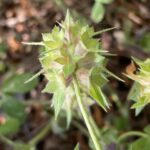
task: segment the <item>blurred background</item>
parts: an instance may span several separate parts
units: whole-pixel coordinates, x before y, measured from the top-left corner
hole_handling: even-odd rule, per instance
[[[107,68],[125,81],[125,83],[118,81],[114,78],[110,78],[109,84],[103,89],[109,100],[112,105],[110,110],[106,113],[99,106],[95,104],[91,107],[91,111],[97,124],[102,130],[104,137],[104,143],[106,146],[106,150],[117,150],[116,140],[119,135],[125,131],[134,130],[142,131],[144,127],[150,123],[150,108],[148,105],[139,116],[135,117],[134,110],[129,109],[132,103],[127,97],[133,82],[122,74],[126,72],[126,68],[131,65],[131,56],[144,60],[150,56],[150,0],[74,0],[0,0],[0,89],[0,150],[56,150],[73,150],[78,140],[81,145],[81,150],[89,150],[87,131],[83,122],[77,117],[73,118],[70,128],[66,130],[66,123],[65,116],[61,116],[58,122],[54,122],[53,112],[50,106],[50,100],[53,95],[45,94],[41,92],[47,82],[43,75],[26,84],[23,83],[41,69],[38,58],[41,47],[35,46],[27,46],[20,43],[23,41],[41,41],[41,33],[50,32],[54,25],[55,25],[64,18],[67,8],[71,11],[73,18],[87,24],[93,26],[96,31],[112,27],[116,28],[99,36],[104,49],[117,56],[108,56],[109,59]],[[131,138],[127,141],[119,144],[119,150],[126,150],[128,146],[135,138]],[[32,146],[29,145],[33,142]]]

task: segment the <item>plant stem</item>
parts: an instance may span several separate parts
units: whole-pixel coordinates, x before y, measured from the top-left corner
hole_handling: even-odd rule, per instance
[[[118,139],[119,142],[125,139],[126,138],[130,137],[131,136],[139,136],[145,138],[149,137],[148,136],[148,135],[142,132],[138,131],[129,131],[131,132],[127,132],[121,135]]]
[[[49,106],[50,104],[50,102],[43,99],[44,100],[40,99],[41,100],[28,99],[30,100],[26,101],[25,100],[21,102],[25,105],[28,106],[30,106],[36,104],[38,104],[44,106]]]
[[[75,91],[78,104],[83,117],[87,127],[92,140],[95,147],[95,150],[101,150],[100,144],[98,139],[97,138],[97,137],[94,131],[95,131],[93,128],[93,126],[90,120],[87,112],[84,105],[82,100],[79,86],[77,81],[76,78],[74,78],[73,83],[73,84]]]
[[[14,147],[18,144],[14,144],[16,143],[10,140],[4,136],[0,135],[0,139],[5,143],[8,145],[12,146],[13,147]]]
[[[96,136],[99,138],[100,138],[101,134],[99,129],[92,116],[90,115],[89,114],[89,119],[91,122],[93,128]]]
[[[32,138],[34,139],[30,139],[32,140],[28,143],[31,145],[36,145],[40,140],[44,138],[47,133],[48,133],[51,128],[51,122],[52,121],[48,122],[46,126],[34,137]]]

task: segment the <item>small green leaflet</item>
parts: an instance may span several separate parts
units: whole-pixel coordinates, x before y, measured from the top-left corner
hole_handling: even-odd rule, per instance
[[[63,70],[65,77],[67,77],[73,73],[75,69],[75,64],[70,63],[70,64],[65,65],[63,68]]]
[[[63,81],[60,75],[58,75],[55,71],[51,71],[53,72],[50,72],[50,76],[49,77],[50,83],[48,83],[48,84],[44,90],[44,92],[46,92],[53,93],[52,106],[54,107],[55,115],[55,119],[57,119],[59,113],[62,108],[63,102],[64,104],[65,96],[65,86]]]
[[[105,76],[103,72],[102,74],[102,69],[99,67],[100,68],[96,67],[94,69],[93,67],[90,78],[92,83],[94,83],[99,86],[101,87],[108,82],[108,80]]]
[[[42,33],[43,42],[44,41],[50,41],[51,40],[52,42],[53,39],[51,33]]]
[[[93,49],[97,49],[99,47],[99,43],[97,39],[91,38],[91,34],[90,36],[89,31],[91,29],[86,30],[82,35],[81,38],[83,44],[88,51],[89,51]]]
[[[109,105],[106,99],[106,98],[102,92],[100,87],[99,86],[95,84],[91,84],[90,91],[90,96],[103,108],[106,112],[108,107],[109,109]]]
[[[130,99],[136,101],[137,101],[137,100],[139,96],[139,94],[141,90],[141,85],[139,83],[135,82],[132,86],[132,89],[131,87],[130,91],[128,95],[128,99]]]
[[[66,91],[65,96],[65,104],[64,102],[65,106],[64,104],[66,110],[64,111],[66,111],[67,119],[67,125],[68,129],[70,124],[71,123],[72,115],[72,107],[74,96],[75,95],[74,91],[72,87],[67,87],[65,93]]]
[[[100,22],[103,18],[105,13],[105,11],[104,7],[100,2],[96,1],[94,4],[94,7],[93,5],[91,16],[92,20],[96,23]]]
[[[147,105],[145,104],[148,104],[150,102],[148,97],[144,96],[142,97],[140,97],[136,103],[132,105],[131,109],[132,107],[132,109],[137,108],[141,108],[145,106]]]

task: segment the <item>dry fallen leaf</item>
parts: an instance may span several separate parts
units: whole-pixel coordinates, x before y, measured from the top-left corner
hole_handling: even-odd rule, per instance
[[[14,37],[9,37],[7,41],[9,48],[10,46],[10,51],[14,53],[18,51],[20,51],[21,45]]]
[[[134,65],[133,60],[131,63],[126,69],[127,74],[131,76],[134,76],[134,72],[136,71],[135,63]]]

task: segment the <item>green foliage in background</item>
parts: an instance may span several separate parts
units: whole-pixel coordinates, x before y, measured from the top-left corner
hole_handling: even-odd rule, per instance
[[[4,72],[4,71],[6,68],[6,62],[5,64],[4,60],[6,57],[6,48],[7,48],[5,44],[4,43],[0,43],[0,73]]]
[[[129,150],[149,150],[150,146],[150,125],[146,126],[144,129],[144,134],[143,132],[144,137],[142,137],[130,144]]]
[[[145,33],[145,34],[141,39],[139,42],[140,45],[145,51],[150,52],[150,41],[149,43],[150,39],[150,32],[149,32]]]
[[[104,17],[105,13],[105,9],[104,4],[109,4],[114,0],[95,0],[94,4],[92,8],[91,16],[92,20],[96,23],[99,23]]]
[[[24,122],[27,116],[27,114],[25,110],[26,107],[24,103],[22,102],[23,100],[18,99],[16,95],[21,93],[25,93],[31,91],[37,85],[38,81],[39,80],[35,79],[29,83],[25,84],[24,82],[29,78],[33,76],[31,73],[24,73],[22,74],[15,74],[10,76],[5,79],[1,87],[1,97],[0,101],[1,117],[4,118],[4,122],[0,124],[0,135],[10,135],[15,133],[19,130],[21,126]]]

